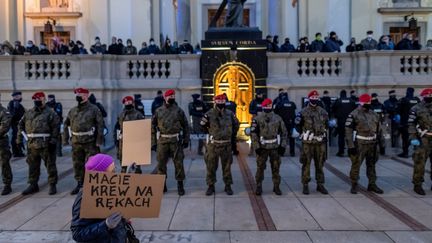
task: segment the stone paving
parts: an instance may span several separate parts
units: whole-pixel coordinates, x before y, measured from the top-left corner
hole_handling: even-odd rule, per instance
[[[272,193],[271,173],[268,166],[266,171],[262,197],[276,231],[261,230],[239,163],[235,158],[232,168],[234,183],[233,188],[235,195],[227,196],[223,191],[224,187],[219,170],[215,196],[205,197],[205,166],[202,156],[188,155],[185,161],[187,179],[185,183],[186,195],[179,198],[176,191],[176,183],[173,178],[173,164],[169,164],[168,191],[163,198],[160,217],[156,219],[133,219],[133,225],[141,242],[213,242],[221,243],[248,242],[291,242],[295,243],[310,242],[401,242],[432,242],[432,196],[430,174],[426,174],[427,196],[419,196],[412,192],[411,176],[412,168],[385,156],[377,164],[378,183],[384,190],[386,194],[375,196],[385,204],[378,203],[370,198],[367,193],[349,194],[350,185],[343,178],[335,174],[327,167],[325,171],[327,187],[330,195],[322,195],[316,192],[314,182],[310,183],[311,195],[303,195],[300,180],[300,166],[298,157],[284,157],[281,168],[283,196],[277,196]],[[0,242],[73,242],[69,229],[71,214],[71,207],[75,197],[68,194],[75,184],[71,170],[71,160],[69,155],[58,159],[59,172],[65,175],[59,182],[57,195],[49,197],[47,188],[32,196],[23,198],[15,203],[11,203],[26,186],[27,166],[24,158],[12,162],[14,175],[13,194],[5,197],[0,197]],[[350,159],[331,156],[327,164],[347,176],[350,166]],[[247,164],[253,176],[257,165],[253,157],[247,157]],[[360,184],[367,187],[367,180],[364,167],[362,167]],[[45,168],[42,168],[40,185],[47,182]],[[420,231],[410,224],[412,220],[423,227]],[[154,168],[154,164],[143,169],[149,174]],[[388,204],[396,209],[389,210]],[[404,162],[413,163],[409,158]],[[428,161],[427,168],[431,168]],[[392,154],[398,151],[388,152]]]

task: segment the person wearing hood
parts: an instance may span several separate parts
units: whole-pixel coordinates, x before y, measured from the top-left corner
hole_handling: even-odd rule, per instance
[[[345,156],[344,155],[345,149],[345,123],[348,116],[356,107],[356,105],[352,100],[347,97],[347,94],[345,90],[341,90],[340,93],[340,98],[333,104],[332,109],[333,117],[337,119],[337,126],[336,131],[338,138],[338,151],[336,155],[336,156],[341,157]]]
[[[151,108],[152,115],[155,114],[156,110],[163,105],[165,101],[164,102],[163,94],[161,90],[158,90],[157,93],[157,95],[154,99],[152,103]]]
[[[122,165],[122,149],[123,141],[122,137],[123,133],[123,123],[127,121],[132,121],[145,119],[144,115],[136,109],[134,102],[134,98],[130,96],[127,96],[122,99],[122,103],[124,107],[123,111],[118,115],[116,125],[115,123],[114,130],[115,131],[114,138],[115,144],[117,148],[117,158]],[[134,173],[140,174],[142,173],[141,166],[137,165]],[[122,166],[122,172],[125,173],[128,166]]]
[[[406,91],[406,96],[400,99],[398,103],[397,113],[400,115],[399,131],[401,135],[402,141],[402,153],[398,154],[398,156],[403,158],[407,158],[410,156],[408,155],[409,149],[409,144],[408,121],[410,113],[412,107],[420,103],[420,99],[418,97],[414,96],[414,88],[410,87],[408,87]]]
[[[398,100],[396,97],[396,91],[391,89],[388,93],[389,97],[389,99],[385,100],[384,103],[384,108],[387,114],[388,118],[391,122],[391,145],[393,148],[397,146],[398,142],[399,133],[398,131],[400,120],[400,116],[397,112],[398,108]]]
[[[130,39],[128,39],[127,42],[126,48],[125,46],[124,49],[123,54],[126,55],[137,55],[137,49],[134,45],[133,47],[132,40]]]
[[[194,94],[192,95],[193,101],[189,103],[188,107],[189,115],[191,116],[192,124],[192,133],[198,136],[202,135],[205,132],[203,132],[201,127],[200,122],[202,118],[207,111],[207,108],[205,103],[200,99],[201,95],[199,94]],[[197,150],[198,155],[203,155],[202,149],[203,149],[204,142],[202,138],[198,138],[198,152]]]
[[[284,123],[285,127],[287,131],[287,135],[289,143],[290,151],[290,156],[293,157],[295,156],[295,138],[291,135],[293,135],[293,130],[295,127],[296,110],[297,108],[295,103],[289,100],[288,93],[284,92],[281,97],[277,104],[273,104],[274,113],[280,116],[282,119]]]
[[[366,173],[369,180],[367,190],[379,194],[383,194],[383,190],[378,187],[376,183],[377,178],[376,171],[376,164],[379,158],[377,146],[379,143],[378,139],[382,141],[383,137],[379,135],[382,134],[382,129],[379,115],[371,110],[371,103],[372,97],[368,94],[364,94],[359,97],[360,106],[350,113],[346,121],[345,127],[347,144],[348,148],[348,153],[352,163],[350,172],[351,186],[350,192],[353,194],[358,194],[358,183],[361,164],[365,159],[366,163]]]

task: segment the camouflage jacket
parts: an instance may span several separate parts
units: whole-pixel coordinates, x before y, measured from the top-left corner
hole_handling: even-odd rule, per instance
[[[22,133],[24,132],[28,138],[27,145],[30,148],[36,149],[45,148],[50,144],[56,144],[59,134],[59,129],[60,119],[56,113],[49,107],[45,106],[44,108],[33,108],[25,112],[24,116],[22,118],[19,123],[18,128],[19,128],[18,133],[17,143],[22,143],[24,135]],[[30,135],[39,135],[41,134],[45,134],[48,136],[43,138],[41,137],[31,138]]]
[[[319,106],[314,106],[308,105],[298,114],[295,120],[296,127],[297,131],[301,134],[300,137],[303,143],[314,144],[321,143],[325,143],[327,140],[327,135],[329,118],[328,114],[325,109]]]
[[[119,136],[117,135],[123,134],[123,122],[128,121],[140,120],[145,119],[145,118],[141,112],[141,111],[134,109],[128,110],[124,109],[119,115],[116,122],[115,126],[114,141],[116,141],[121,140],[121,136]]]
[[[81,104],[75,107],[70,110],[66,119],[64,123],[64,130],[65,128],[64,136],[65,142],[69,141],[70,136],[72,136],[72,144],[95,143],[99,145],[103,143],[103,133],[104,123],[103,119],[102,114],[98,107],[88,102],[84,103],[86,104]],[[73,133],[84,133],[94,131],[92,135],[73,135]],[[70,127],[71,135],[68,130]]]
[[[174,104],[169,106],[165,104],[157,109],[154,114],[152,118],[152,132],[151,136],[152,142],[152,146],[158,143],[163,143],[161,144],[170,143],[174,143],[179,141],[176,137],[167,138],[162,135],[172,135],[181,133],[185,143],[189,143],[190,139],[190,134],[188,121],[184,112],[181,108]],[[158,131],[160,135],[158,140],[157,135]]]
[[[280,146],[285,147],[287,143],[287,132],[286,127],[281,117],[273,112],[269,113],[261,113],[253,119],[251,127],[252,147],[255,149],[261,148],[268,149],[275,149]],[[277,139],[280,141],[273,142],[271,141]]]
[[[351,112],[346,121],[345,125],[345,129],[346,141],[349,149],[355,147],[354,144],[355,141],[362,144],[370,144],[377,143],[378,140],[385,139],[379,134],[383,134],[382,127],[380,121],[380,116],[375,112],[371,110],[366,110],[362,107],[358,107],[352,112]],[[375,139],[361,139],[357,137],[359,136],[369,138],[375,137]]]
[[[4,107],[0,104],[0,146],[8,146],[7,144],[9,143],[8,138],[8,132],[11,126],[12,116],[9,111],[9,110]]]
[[[212,108],[205,114],[200,123],[206,133],[208,133],[211,138],[215,140],[231,140],[231,142],[235,142],[236,137],[239,127],[239,121],[231,110],[225,109],[222,111],[217,110],[216,108]]]
[[[426,135],[424,134],[427,133],[432,133],[432,104],[427,104],[424,102],[422,102],[418,104],[411,108],[411,112],[409,117],[408,122],[409,127],[408,130],[410,137],[410,139],[416,139],[420,138]],[[424,132],[423,136],[422,135]]]

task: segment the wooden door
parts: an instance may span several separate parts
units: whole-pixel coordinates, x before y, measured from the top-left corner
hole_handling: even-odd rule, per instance
[[[70,31],[58,31],[50,34],[44,33],[46,32],[41,32],[41,41],[47,45],[49,48],[54,41],[54,39],[57,39],[58,41],[62,40],[67,46],[70,40],[71,40],[71,36]]]
[[[408,27],[390,27],[390,35],[394,43],[396,44],[401,40],[402,40],[404,32],[405,33],[409,33],[413,34],[413,38],[419,37],[420,33],[420,27],[418,27],[414,30],[413,30]]]

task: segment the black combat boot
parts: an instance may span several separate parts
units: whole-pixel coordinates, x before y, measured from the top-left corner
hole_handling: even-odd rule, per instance
[[[309,189],[308,184],[304,184],[303,187],[303,194],[305,195],[309,195]]]
[[[209,185],[207,191],[206,192],[206,196],[211,196],[215,191],[215,186],[213,185]]]
[[[226,185],[225,188],[225,190],[223,191],[225,191],[227,195],[233,195],[233,193],[232,189],[230,185]]]
[[[375,184],[369,184],[367,190],[373,192],[377,193],[378,194],[382,194],[384,193],[382,189],[381,189]]]
[[[423,196],[426,195],[426,194],[424,190],[421,185],[415,185],[414,188],[414,192],[416,192],[418,194]]]
[[[183,181],[178,181],[177,184],[178,190],[178,194],[179,196],[183,196],[185,193]]]
[[[350,189],[351,194],[357,194],[358,192],[358,187],[357,183],[352,183],[351,191]]]
[[[165,193],[169,190],[167,190],[166,180],[164,184],[164,188],[163,192]]]
[[[274,193],[279,196],[282,195],[282,191],[280,189],[279,184],[275,184],[273,190]]]
[[[328,193],[327,189],[325,188],[323,184],[318,184],[317,187],[317,191],[325,195],[329,194]]]
[[[38,184],[30,184],[22,193],[22,195],[29,195],[40,191],[39,190]]]
[[[339,151],[336,155],[338,157],[344,157],[344,152]]]
[[[75,195],[78,194],[78,193],[82,187],[83,185],[83,183],[82,182],[78,182],[76,187],[70,192],[71,195]]]
[[[408,153],[403,153],[405,152],[398,154],[398,157],[405,158],[409,158]]]
[[[11,185],[7,184],[9,185],[4,185],[4,187],[1,193],[1,195],[7,195],[11,193],[12,192]]]
[[[256,192],[254,193],[258,196],[261,196],[262,194],[262,184],[261,183],[257,183],[256,188]]]
[[[55,195],[57,193],[56,184],[50,184],[49,191],[49,195]]]

